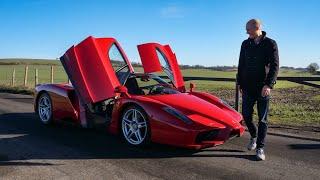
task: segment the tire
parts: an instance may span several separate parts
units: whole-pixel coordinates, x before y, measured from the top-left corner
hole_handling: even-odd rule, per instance
[[[130,106],[123,111],[120,121],[121,133],[124,140],[129,144],[135,146],[140,146],[138,147],[149,145],[150,143],[151,131],[149,122],[148,117],[144,110],[140,107],[135,105],[131,106]]]
[[[48,93],[44,92],[45,93],[42,93],[38,99],[37,104],[37,114],[39,119],[43,124],[47,125],[52,124],[53,120],[52,103],[52,101]]]

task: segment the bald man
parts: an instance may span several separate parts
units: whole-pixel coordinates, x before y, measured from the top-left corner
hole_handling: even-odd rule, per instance
[[[256,150],[256,155],[258,160],[265,160],[264,142],[267,132],[269,103],[271,90],[275,84],[279,68],[279,61],[278,50],[276,42],[266,36],[266,32],[262,31],[261,22],[256,19],[250,19],[246,25],[246,30],[249,38],[242,42],[239,60],[237,79],[237,83],[242,93],[242,114],[251,136],[250,141],[247,147],[250,150]],[[258,125],[258,131],[253,121],[253,108],[256,102],[259,120]]]

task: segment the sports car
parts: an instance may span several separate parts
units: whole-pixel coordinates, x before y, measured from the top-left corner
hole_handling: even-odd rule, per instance
[[[214,95],[209,93],[196,91],[194,84],[190,84],[189,90],[187,90],[175,54],[168,45],[163,45],[156,43],[145,43],[137,46],[142,64],[143,72],[136,72],[118,42],[113,38],[96,38],[91,36],[67,50],[60,60],[70,80],[70,83],[60,84],[43,84],[36,86],[36,93],[34,107],[36,113],[42,123],[47,125],[59,122],[68,122],[86,128],[102,127],[110,133],[120,135],[129,144],[135,146],[142,146],[152,142],[194,149],[199,149],[222,144],[231,138],[241,136],[245,130],[242,124],[242,116],[226,103]],[[167,78],[159,78],[158,73],[164,74]]]

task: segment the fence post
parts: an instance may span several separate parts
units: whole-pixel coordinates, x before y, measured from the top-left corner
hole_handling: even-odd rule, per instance
[[[12,86],[15,86],[15,68],[13,68],[12,77]]]
[[[236,81],[235,86],[236,86],[235,90],[236,88],[235,97],[235,110],[238,111],[239,111],[239,95],[240,97],[239,92],[239,86]]]
[[[51,66],[51,83],[53,83],[53,76],[54,78],[53,70],[53,66]]]
[[[26,65],[25,68],[24,81],[24,86],[27,86],[28,70],[28,65]]]
[[[35,87],[38,83],[38,69],[36,67],[35,72]]]

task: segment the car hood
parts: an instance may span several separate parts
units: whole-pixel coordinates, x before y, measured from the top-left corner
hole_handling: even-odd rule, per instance
[[[213,101],[209,102],[196,96],[189,93],[177,93],[179,94],[153,95],[147,97],[154,100],[156,100],[180,111],[186,115],[191,119],[196,122],[200,123],[204,125],[220,128],[230,127],[235,128],[241,126],[240,122],[241,116],[239,113],[223,104],[221,100],[217,101]]]

